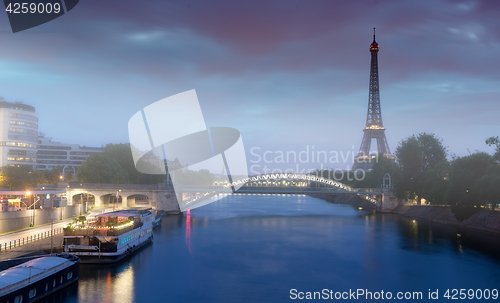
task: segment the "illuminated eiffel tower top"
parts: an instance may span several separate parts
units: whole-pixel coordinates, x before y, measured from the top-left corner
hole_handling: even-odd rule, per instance
[[[375,38],[375,27],[374,30],[373,41],[370,46],[371,60],[370,76],[369,91],[369,99],[367,116],[366,123],[366,128],[373,129],[383,129],[383,125],[382,118],[380,100],[379,84],[378,65],[378,61],[377,54],[379,50],[379,46]]]

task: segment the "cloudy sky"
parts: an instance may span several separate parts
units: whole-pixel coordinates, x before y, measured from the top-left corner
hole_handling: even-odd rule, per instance
[[[207,125],[233,127],[241,131],[249,161],[257,161],[255,154],[271,151],[269,160],[279,151],[317,151],[357,153],[362,139],[367,110],[370,54],[373,27],[377,27],[377,41],[380,45],[379,66],[382,112],[389,146],[393,152],[401,139],[420,132],[435,132],[452,154],[462,156],[477,150],[493,152],[484,142],[487,137],[500,135],[500,1],[448,1],[444,0],[394,1],[258,1],[176,1],[84,0],[64,16],[32,29],[12,34],[6,14],[0,14],[0,95],[11,101],[20,101],[35,106],[39,116],[39,129],[55,141],[91,146],[128,142],[127,124],[133,114],[153,102],[190,89],[196,89]],[[269,163],[267,167],[294,168],[294,163]],[[330,168],[346,168],[351,163],[323,163]],[[317,167],[318,163],[309,163],[308,167]]]

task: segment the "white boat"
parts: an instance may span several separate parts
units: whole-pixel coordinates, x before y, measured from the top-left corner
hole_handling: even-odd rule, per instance
[[[161,226],[162,222],[162,217],[160,213],[156,212],[155,214],[155,218],[152,223],[154,228]]]
[[[64,229],[64,251],[70,254],[76,255],[81,258],[81,263],[111,263],[120,261],[146,245],[152,242],[153,238],[153,224],[156,214],[150,209],[128,209],[96,215],[96,221],[86,226],[73,229]]]

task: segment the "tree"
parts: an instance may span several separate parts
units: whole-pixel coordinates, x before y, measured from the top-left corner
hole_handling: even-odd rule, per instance
[[[372,170],[367,173],[367,177],[371,178],[371,182],[365,187],[379,187],[382,185],[384,176],[387,172],[390,175],[392,180],[397,183],[400,178],[400,170],[396,162],[391,158],[386,157],[383,153],[380,153],[377,158],[377,160],[374,165]]]
[[[491,173],[484,176],[477,180],[475,184],[475,190],[478,194],[478,198],[482,201],[491,203],[492,210],[495,210],[496,205],[500,203],[500,175],[497,173]]]
[[[500,162],[500,140],[498,136],[496,137],[491,137],[487,139],[486,140],[486,144],[488,144],[490,146],[495,145],[496,147],[496,152],[493,156],[493,159],[498,162]]]
[[[395,152],[397,162],[400,168],[400,177],[395,184],[394,189],[396,196],[400,199],[417,198],[417,202],[420,206],[424,186],[425,176],[428,170],[433,168],[441,161],[446,159],[446,149],[442,146],[442,141],[436,138],[434,134],[421,133],[417,136],[413,135],[401,141]]]
[[[101,157],[88,157],[78,169],[78,178],[80,182],[100,183],[122,183],[145,184],[162,183],[166,178],[165,174],[154,175],[142,174],[136,168],[134,163],[131,149],[129,144],[107,144],[103,152],[99,156]],[[92,174],[99,174],[100,176],[92,176]],[[153,164],[145,163],[142,165],[151,165]],[[108,161],[110,163],[102,163]],[[116,176],[120,173],[120,177]]]
[[[483,203],[484,199],[487,195],[483,192],[482,188],[487,185],[483,177],[492,166],[492,157],[486,153],[482,152],[471,154],[471,155],[455,159],[451,164],[450,175],[450,189],[448,197],[448,201],[450,205],[455,206],[469,207],[472,206],[480,207]]]
[[[1,170],[0,187],[3,188],[23,190],[31,189],[35,187],[39,184],[47,184],[57,182],[59,178],[59,174],[60,168],[55,168],[54,170],[32,171],[30,167],[22,166],[18,167],[14,166],[5,166],[0,169]]]
[[[11,189],[26,190],[30,188],[30,183],[28,179],[29,174],[30,170],[28,167],[20,166],[22,167],[9,166],[5,166],[1,168],[2,179],[1,177],[1,188]]]
[[[125,184],[130,183],[127,175],[127,171],[122,168],[117,161],[109,157],[102,154],[93,154],[88,157],[81,165],[78,170],[78,177],[81,182],[90,183],[102,183],[121,184]]]
[[[143,174],[138,171],[135,167],[131,150],[129,144],[107,144],[102,154],[102,155],[114,160],[126,171],[127,178],[129,179],[130,183],[140,183]]]
[[[449,179],[450,163],[445,159],[436,164],[435,166],[427,171],[424,177],[424,184],[422,192],[422,197],[426,199],[429,203],[434,204],[443,205],[448,203],[446,199],[449,187]]]

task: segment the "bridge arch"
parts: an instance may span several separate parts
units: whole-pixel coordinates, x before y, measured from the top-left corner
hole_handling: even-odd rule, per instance
[[[73,204],[81,204],[82,202],[86,202],[88,205],[93,204],[95,204],[96,199],[96,195],[92,194],[94,193],[86,192],[80,192],[76,193],[71,193],[71,197],[70,197]]]
[[[99,197],[100,202],[100,206],[105,206],[109,207],[114,206],[118,207],[122,205],[122,202],[123,198],[121,194],[118,194],[117,196],[116,192],[108,192],[110,193],[101,194]],[[117,197],[118,195],[118,199]]]
[[[151,198],[149,194],[139,193],[131,193],[125,197],[126,201],[128,207],[149,207],[150,205]]]
[[[229,189],[233,188],[237,189],[243,186],[257,182],[263,182],[272,183],[281,180],[285,180],[289,182],[298,182],[303,181],[307,182],[307,185],[303,184],[300,185],[305,187],[311,184],[309,182],[315,182],[336,190],[340,193],[347,194],[353,194],[357,195],[376,206],[379,204],[376,198],[372,195],[360,192],[360,189],[352,187],[337,181],[309,174],[289,173],[273,173],[269,174],[265,174],[236,180],[231,183],[215,184],[224,188]]]
[[[266,182],[270,183],[278,181],[299,182],[299,184],[302,180],[302,183],[307,182],[308,184],[300,184],[300,186],[306,186],[311,182],[316,182],[325,185],[329,187],[334,187],[344,191],[355,191],[353,188],[343,183],[329,179],[325,179],[325,178],[307,174],[287,173],[278,173],[274,174],[273,173],[269,174],[265,174],[246,178],[234,181],[230,184],[220,184],[229,187],[233,186],[236,187],[244,186],[245,184],[257,182]]]

